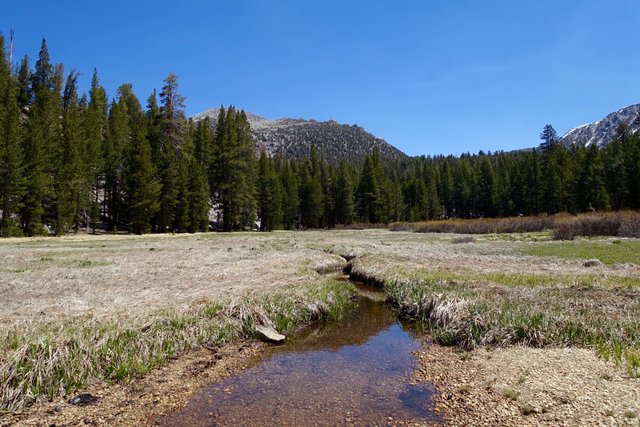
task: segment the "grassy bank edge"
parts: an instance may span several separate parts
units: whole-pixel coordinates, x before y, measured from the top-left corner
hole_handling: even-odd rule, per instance
[[[0,337],[0,410],[20,410],[38,401],[64,396],[98,382],[111,382],[131,379],[142,375],[193,348],[216,346],[253,335],[255,323],[274,326],[279,332],[288,332],[298,325],[321,319],[340,320],[354,305],[355,286],[328,278],[320,278],[307,283],[291,285],[271,291],[233,300],[207,302],[186,312],[165,312],[141,319],[119,318],[103,321],[88,315],[60,325],[41,327],[25,333],[19,330],[5,331]]]
[[[383,288],[387,294],[387,303],[395,309],[399,316],[420,326],[440,344],[468,349],[483,345],[496,346],[524,345],[534,347],[559,346],[572,346],[592,348],[605,360],[610,360],[624,368],[631,378],[640,377],[640,292],[635,289],[611,289],[596,287],[589,288],[546,284],[542,286],[514,286],[445,280],[430,276],[428,272],[393,268],[380,268],[374,256],[354,259],[351,265],[350,277],[354,280]],[[611,315],[597,305],[587,306],[593,298],[616,299],[617,315]]]

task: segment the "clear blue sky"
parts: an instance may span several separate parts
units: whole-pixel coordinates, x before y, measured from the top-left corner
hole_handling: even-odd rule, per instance
[[[47,41],[52,60],[81,72],[83,89],[88,86],[94,66],[111,97],[120,83],[131,82],[142,103],[170,72],[178,74],[181,93],[187,97],[187,115],[213,107],[231,104],[269,118],[298,117],[358,124],[411,155],[506,150],[535,146],[544,124],[551,123],[560,135],[578,124],[594,121],[626,105],[640,103],[640,0],[438,1],[261,0],[248,1],[130,1],[1,0],[0,29],[6,34],[15,28],[15,56],[29,55],[34,64],[43,36]]]

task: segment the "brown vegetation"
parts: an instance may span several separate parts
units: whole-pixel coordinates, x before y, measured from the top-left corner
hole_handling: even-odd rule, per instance
[[[493,234],[537,232],[551,230],[555,240],[570,240],[580,236],[606,236],[629,237],[640,237],[640,212],[634,211],[618,211],[620,212],[590,213],[572,215],[565,213],[548,216],[544,215],[521,217],[468,219],[458,219],[412,223],[393,223],[388,228],[393,231],[413,231],[423,233]]]

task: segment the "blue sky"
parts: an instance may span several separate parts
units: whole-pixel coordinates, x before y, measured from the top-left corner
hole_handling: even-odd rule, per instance
[[[266,1],[67,1],[1,0],[0,31],[16,30],[14,62],[26,53],[35,64],[42,37],[46,38],[52,60],[79,71],[86,90],[94,66],[111,97],[120,84],[130,82],[142,103],[170,72],[178,74],[181,93],[187,97],[187,115],[213,107],[230,104],[269,118],[298,117],[358,124],[411,155],[449,154],[518,149],[537,145],[540,130],[550,122],[560,135],[575,126],[600,119],[610,112],[640,101],[640,4],[637,0],[497,1],[340,1],[280,0]]]

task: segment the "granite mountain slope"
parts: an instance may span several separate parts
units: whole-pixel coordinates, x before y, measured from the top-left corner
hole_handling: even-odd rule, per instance
[[[640,112],[640,104],[635,104],[621,109],[608,115],[604,118],[596,122],[582,125],[570,130],[559,140],[567,146],[576,145],[590,146],[595,144],[600,147],[605,146],[616,138],[619,125],[625,122],[629,127],[629,133],[635,133],[640,127],[640,120],[638,120]]]
[[[322,121],[286,118],[280,119],[269,119],[246,112],[251,127],[251,131],[258,151],[264,150],[270,155],[281,155],[287,158],[303,158],[309,155],[311,146],[315,146],[325,159],[332,163],[336,163],[343,158],[349,161],[358,161],[377,150],[382,157],[395,159],[407,157],[405,154],[384,140],[376,137],[358,125],[352,125],[340,124],[333,120]],[[192,118],[196,121],[209,117],[215,125],[220,110],[216,107],[197,114]]]

